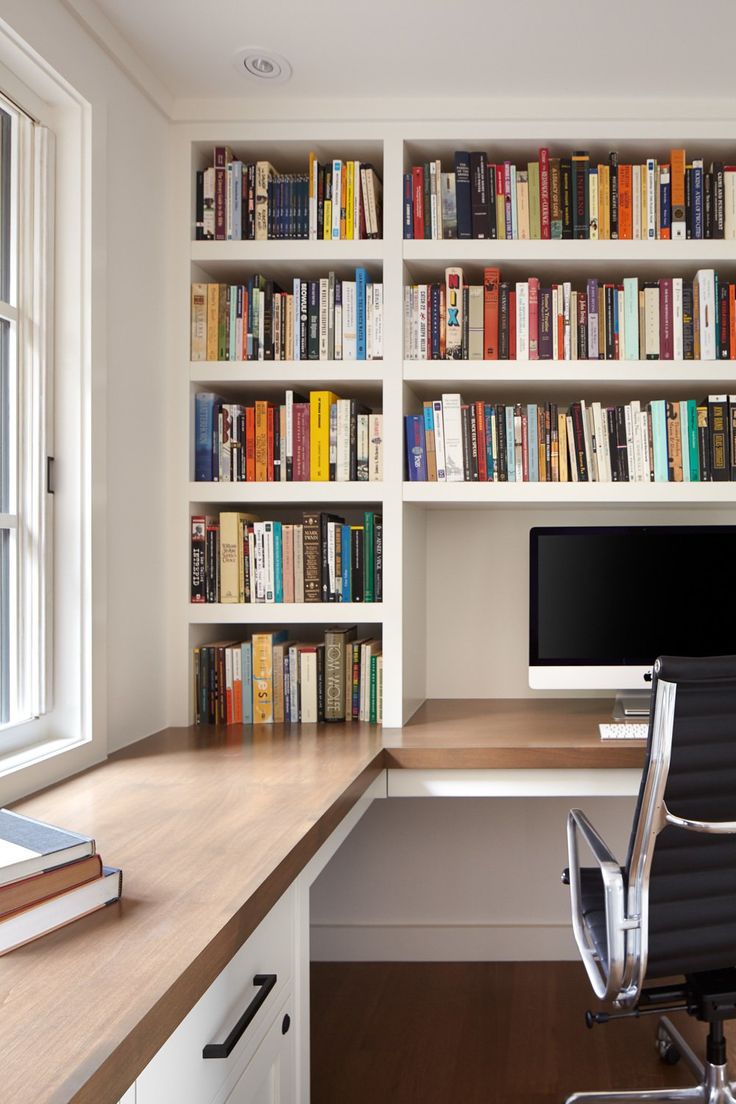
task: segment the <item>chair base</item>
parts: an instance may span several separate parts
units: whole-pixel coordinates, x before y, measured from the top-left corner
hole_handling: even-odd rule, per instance
[[[736,1104],[736,1083],[728,1082],[726,1064],[718,1065],[708,1062],[702,1063],[667,1016],[660,1020],[658,1035],[658,1045],[669,1043],[673,1044],[699,1083],[695,1087],[653,1090],[592,1092],[588,1093],[576,1093],[567,1098],[566,1104],[624,1104],[635,1101],[668,1103],[673,1102],[690,1101],[702,1104]]]

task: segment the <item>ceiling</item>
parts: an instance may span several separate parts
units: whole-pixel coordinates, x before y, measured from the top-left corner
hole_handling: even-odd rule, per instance
[[[93,0],[174,98],[389,97],[532,97],[553,95],[587,99],[594,97],[733,97],[736,6],[731,0],[701,0],[695,5],[675,0],[509,0],[299,0]],[[288,58],[294,70],[292,80],[279,86],[241,76],[232,63],[237,51],[250,45],[274,51]]]

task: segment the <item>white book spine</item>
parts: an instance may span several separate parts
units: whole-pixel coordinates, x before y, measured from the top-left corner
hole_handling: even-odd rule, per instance
[[[736,170],[725,170],[723,175],[724,179],[724,238],[727,240],[736,240]]]
[[[441,400],[434,400],[432,404],[435,440],[436,465],[437,469],[437,482],[443,482],[447,481],[447,477],[445,453],[445,442],[443,412],[443,404]]]
[[[566,415],[568,454],[568,468],[572,482],[578,482],[577,462],[574,441],[573,420],[570,414]]]
[[[405,285],[404,290],[403,344],[403,355],[405,359],[416,359],[416,352],[412,338],[413,332],[413,320],[412,316],[413,310],[413,287],[410,285]]]
[[[354,240],[359,240],[361,236],[360,229],[360,218],[361,196],[362,183],[361,164],[358,160],[354,162],[354,185],[353,208],[353,236]]]
[[[630,408],[631,434],[634,460],[633,473],[630,468],[630,478],[637,482],[643,482],[643,470],[644,466],[641,436],[640,432],[641,420],[641,410],[639,400],[632,400],[627,407],[627,417],[626,426],[628,439],[629,429],[629,420],[628,413]]]
[[[419,299],[418,330],[419,354],[419,359],[425,359],[427,354],[427,346],[429,329],[428,324],[428,285],[419,285]]]
[[[333,596],[336,592],[336,571],[335,522],[328,522],[327,529],[327,555],[328,577],[329,594]]]
[[[516,355],[518,360],[529,360],[529,287],[528,282],[516,282]]]
[[[293,536],[294,538],[293,543],[294,549],[293,553],[294,569],[294,602],[304,602],[304,576],[303,553],[303,524],[295,524]]]
[[[324,360],[328,359],[328,318],[329,278],[321,278],[319,282],[319,359]]]
[[[642,217],[641,194],[641,165],[634,164],[632,167],[632,236],[634,240],[640,240],[642,237]]]
[[[337,434],[336,477],[336,481],[350,481],[350,413],[351,401],[344,399],[338,399],[336,406],[337,422]]]
[[[673,320],[673,360],[678,361],[683,359],[684,351],[683,310],[683,282],[682,277],[674,277],[672,284]]]
[[[601,402],[594,401],[591,405],[591,409],[593,421],[593,431],[595,440],[594,444],[597,460],[599,480],[606,482],[610,480],[610,473],[606,461],[606,454],[607,434],[603,431],[602,412]]]
[[[366,285],[365,306],[365,324],[366,346],[366,360],[372,361],[375,357],[374,348],[374,309],[373,286],[371,282]]]
[[[356,285],[354,281],[343,281],[343,338],[342,343],[344,360],[355,360],[357,356],[357,326],[356,303]]]
[[[698,284],[700,324],[700,344],[701,360],[716,360],[715,293],[715,275],[713,269],[702,269],[695,274]]]
[[[290,467],[293,462],[293,402],[294,394],[293,390],[287,389],[285,393],[285,454],[286,462]]]
[[[642,411],[640,415],[640,435],[642,454],[642,478],[644,482],[651,482],[651,470],[649,452],[649,415],[646,411]]]
[[[318,214],[318,190],[319,164],[317,158],[313,157],[311,164],[311,176],[309,184],[309,240],[317,240]],[[297,298],[294,302],[298,302]]]
[[[580,404],[582,417],[583,433],[584,445],[587,463],[589,478],[590,481],[595,481],[598,473],[595,469],[594,455],[592,445],[590,426],[590,421],[585,401],[581,400]]]
[[[264,567],[265,601],[267,604],[274,603],[275,599],[274,572],[274,553],[273,522],[264,522],[264,539],[263,543],[264,551]]]
[[[433,241],[439,239],[438,226],[437,203],[438,198],[437,189],[436,161],[429,162],[430,208],[430,221],[431,237]]]
[[[633,434],[633,425],[631,405],[629,402],[624,407],[628,473],[630,482],[636,481],[636,471],[634,447]]]
[[[564,320],[563,331],[563,343],[564,341],[563,355],[565,360],[571,360],[570,322],[571,323],[570,311],[571,287],[571,282],[564,282],[562,286],[563,304],[563,316]]]
[[[656,164],[654,159],[649,158],[646,163],[646,191],[647,201],[646,224],[646,236],[647,240],[655,240],[656,236],[656,212],[657,208],[656,185]]]
[[[374,359],[379,360],[383,359],[383,283],[375,283],[373,286],[374,308],[374,332],[373,351]]]
[[[383,414],[369,414],[369,481],[380,482],[383,478]]]
[[[558,324],[560,287],[555,285],[552,290],[552,330],[553,352],[553,359],[556,360],[560,359],[560,354],[558,332]]]
[[[617,296],[619,328],[618,355],[619,360],[625,359],[626,337],[625,301],[623,287],[616,292]]]
[[[464,482],[463,442],[462,437],[461,406],[462,399],[459,394],[442,394],[442,413],[443,419],[446,480],[450,482]]]
[[[265,574],[265,523],[261,522],[255,522],[253,527],[254,531],[255,557],[254,584],[255,602],[260,603],[265,602],[266,585]]]

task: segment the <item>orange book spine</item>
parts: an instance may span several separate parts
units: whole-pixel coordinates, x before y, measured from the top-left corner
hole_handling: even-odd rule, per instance
[[[245,410],[245,455],[246,461],[245,468],[247,481],[251,482],[255,481],[255,412],[254,407],[248,406]]]
[[[266,411],[267,423],[267,481],[271,482],[274,481],[274,408],[269,404]]]
[[[618,171],[619,205],[619,238],[625,240],[632,240],[633,236],[632,184],[632,164],[620,164]]]
[[[496,267],[486,267],[484,271],[484,359],[497,360],[499,352],[498,340],[499,318],[499,297],[500,269]]]
[[[255,482],[265,482],[268,478],[268,402],[256,399],[255,406]]]
[[[673,149],[671,152],[671,198],[673,206],[685,206],[685,185],[686,151],[683,149]]]

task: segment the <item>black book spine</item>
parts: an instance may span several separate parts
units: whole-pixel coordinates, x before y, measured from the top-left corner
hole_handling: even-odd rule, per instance
[[[472,403],[469,407],[470,435],[470,475],[471,481],[479,481],[479,476],[478,434],[477,413],[476,403]]]
[[[247,230],[248,240],[254,240],[255,234],[255,178],[256,168],[255,164],[248,164],[248,187]]]
[[[325,718],[325,647],[323,643],[316,647],[317,685],[317,716],[318,722],[324,722]]]
[[[431,359],[440,360],[440,285],[436,283],[429,286],[430,316]]]
[[[377,603],[382,601],[382,583],[383,561],[383,527],[381,515],[376,515],[374,523],[374,599]]]
[[[720,359],[729,359],[730,351],[730,338],[729,283],[718,282],[717,286],[718,290],[718,302],[717,306],[719,322],[718,333],[719,346],[718,355]]]
[[[735,397],[730,395],[728,403],[729,435],[730,481],[736,480],[736,400],[732,401]]]
[[[308,285],[308,319],[307,342],[307,356],[309,360],[319,360],[319,280],[309,280]]]
[[[703,177],[703,216],[704,238],[709,239],[713,238],[714,210],[713,185],[713,174],[710,172],[704,172]]]
[[[486,174],[488,205],[488,229],[485,236],[490,239],[497,239],[496,212],[495,166],[496,165],[488,165]]]
[[[472,239],[471,187],[470,166],[470,154],[459,150],[455,155],[457,226],[457,239]]]
[[[617,295],[615,285],[607,284],[604,286],[605,304],[605,360],[614,360],[615,352],[614,325],[614,295]]]
[[[277,404],[273,411],[273,465],[274,471],[273,482],[280,482],[281,478],[281,441],[280,418],[280,408]]]
[[[319,520],[320,580],[320,595],[321,601],[326,602],[332,600],[329,582],[329,571],[328,542],[327,529],[330,516],[322,511],[319,516]]]
[[[693,175],[691,167],[686,167],[685,174],[685,210],[686,232],[686,238],[690,240],[693,236],[693,208],[692,177]]]
[[[716,396],[710,398],[708,402],[708,420],[710,435],[710,459],[711,477],[713,481],[726,481],[730,479],[730,464],[728,404],[725,396]]]
[[[617,457],[617,463],[619,474],[619,480],[625,482],[629,480],[628,456],[625,411],[625,406],[617,406],[615,410]]]
[[[502,404],[497,404],[495,408],[496,412],[496,430],[498,453],[496,460],[498,468],[498,477],[499,481],[504,482],[508,481],[508,462],[505,406]]]
[[[560,181],[562,216],[562,239],[573,239],[573,207],[572,184],[572,163],[570,158],[560,158]]]
[[[325,185],[325,167],[322,165],[318,165],[317,180],[317,239],[322,241],[324,234],[324,207]]]
[[[683,280],[683,359],[688,360],[694,360],[694,332],[693,309],[693,291],[692,282],[688,280]]]
[[[471,474],[470,460],[471,454],[470,425],[469,409],[467,404],[463,404],[461,408],[461,421],[463,452],[464,481],[471,481]]]
[[[613,151],[609,154],[609,197],[610,219],[610,233],[611,239],[618,239],[619,235],[619,200],[618,177],[618,154]]]
[[[582,409],[580,403],[573,403],[570,409],[573,424],[574,448],[578,478],[582,482],[587,482],[589,478],[585,445],[585,439],[582,416]]]
[[[510,285],[504,282],[499,285],[499,359],[504,360],[509,360],[509,299]]]
[[[698,453],[700,477],[701,481],[712,481],[710,434],[708,412],[708,406],[700,403],[697,408]]]
[[[204,171],[197,171],[195,177],[195,240],[204,240]]]
[[[474,239],[488,237],[488,181],[487,162],[485,153],[472,152],[470,156],[471,182],[471,215],[472,235]]]
[[[351,533],[351,595],[353,602],[362,602],[364,598],[364,540],[365,534],[363,528],[352,528]]]
[[[717,239],[724,239],[724,168],[723,163],[718,163],[712,166],[713,177],[714,205],[713,237]]]
[[[357,426],[358,404],[355,400],[351,400],[350,411],[350,434],[349,457],[349,472],[351,481],[357,481]]]
[[[299,289],[299,316],[298,320],[299,332],[300,359],[304,360],[308,358],[308,320],[309,314],[308,310],[309,294],[309,289],[308,282],[304,280],[300,280]]]
[[[590,231],[589,202],[589,155],[584,151],[578,151],[572,157],[573,206],[573,238],[578,239],[588,239]]]

